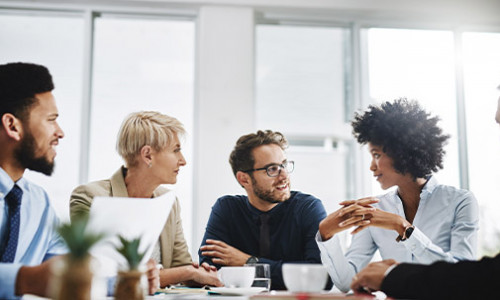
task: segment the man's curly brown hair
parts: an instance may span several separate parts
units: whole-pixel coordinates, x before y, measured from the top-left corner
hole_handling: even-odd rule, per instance
[[[431,117],[416,101],[409,101],[405,97],[391,102],[386,102],[378,106],[372,105],[362,114],[356,113],[354,119],[351,124],[353,128],[353,135],[360,144],[370,143],[380,147],[393,161],[393,166],[398,173],[405,174],[410,173],[414,178],[424,178],[443,168],[443,157],[445,153],[443,148],[450,136],[445,135],[437,124],[440,119],[436,116]]]

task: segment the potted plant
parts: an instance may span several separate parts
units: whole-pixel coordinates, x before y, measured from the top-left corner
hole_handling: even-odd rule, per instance
[[[119,253],[123,255],[127,262],[129,268],[118,272],[117,281],[115,292],[115,299],[118,300],[122,299],[139,300],[144,299],[144,291],[141,285],[141,278],[143,274],[139,269],[140,263],[146,252],[139,253],[140,238],[129,240],[121,236],[118,236],[121,242],[121,246],[116,248]]]
[[[89,251],[96,243],[104,237],[104,234],[96,234],[86,232],[88,218],[83,217],[75,220],[71,223],[62,224],[58,229],[60,235],[67,245],[69,252],[53,269],[53,274],[55,278],[53,278],[52,289],[53,298],[59,299],[91,300],[91,295],[90,293],[93,273],[90,266],[91,258]]]

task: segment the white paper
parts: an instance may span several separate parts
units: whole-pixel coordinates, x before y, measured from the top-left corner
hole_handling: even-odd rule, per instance
[[[118,234],[129,240],[141,237],[141,242],[139,248],[139,252],[147,251],[140,264],[145,264],[151,256],[154,246],[158,240],[161,232],[164,227],[173,204],[175,200],[175,194],[171,191],[163,195],[155,198],[133,198],[111,197],[95,197],[90,210],[90,217],[87,229],[88,232],[101,233],[105,233],[106,237],[96,244],[90,251],[92,255],[96,258],[99,264],[99,275],[104,276],[115,276],[119,268],[127,266],[126,259],[114,249],[121,244]]]

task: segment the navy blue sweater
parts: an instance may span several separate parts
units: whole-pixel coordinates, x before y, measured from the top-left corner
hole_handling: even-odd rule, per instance
[[[283,281],[281,268],[283,263],[321,263],[320,252],[314,239],[318,229],[319,222],[327,216],[321,201],[313,196],[294,191],[292,191],[290,199],[277,205],[268,212],[263,212],[257,209],[250,204],[247,196],[224,196],[218,199],[214,205],[207,225],[205,234],[201,245],[205,245],[207,239],[220,240],[250,255],[258,257],[260,263],[267,263],[271,265],[271,290],[286,289]],[[269,215],[270,239],[270,257],[260,257],[259,252],[260,220],[259,216],[264,213]],[[199,250],[200,264],[206,262],[213,265],[210,257],[202,256]],[[220,265],[215,265],[220,269]]]

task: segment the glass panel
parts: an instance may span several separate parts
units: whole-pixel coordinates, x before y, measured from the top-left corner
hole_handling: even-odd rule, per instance
[[[295,169],[291,176],[291,186],[293,190],[299,190],[305,193],[312,194],[322,200],[325,210],[329,213],[339,209],[338,202],[342,201],[346,199],[346,153],[345,149],[331,151],[327,151],[315,149],[305,150],[291,146],[287,154],[288,160],[295,160]]]
[[[188,164],[180,170],[176,192],[181,202],[184,232],[187,241],[191,241],[192,183],[192,153],[194,70],[194,50],[195,28],[193,22],[149,19],[105,18],[95,19],[95,39],[91,120],[90,164],[89,173],[90,180],[108,179],[122,164],[122,160],[115,150],[116,138],[121,122],[131,112],[143,110],[156,110],[175,117],[185,125],[188,135],[183,143],[183,152]]]
[[[289,135],[322,136],[336,135],[344,122],[344,75],[344,50],[346,29],[332,28],[288,26],[258,25],[257,30],[256,56],[257,61],[256,84],[256,119],[258,128],[270,128],[281,131]]]
[[[368,29],[369,88],[371,97],[376,102],[390,101],[403,97],[417,100],[430,114],[439,116],[442,120],[439,124],[445,133],[451,135],[448,145],[445,147],[446,153],[443,170],[439,171],[436,175],[440,183],[459,187],[459,177],[456,106],[455,83],[454,41],[452,32],[444,31],[412,30],[402,29]],[[372,187],[375,194],[383,193],[377,181],[373,181]]]
[[[500,193],[500,131],[494,119],[497,103],[500,93],[496,88],[500,85],[500,33],[464,33],[463,38],[463,48],[465,89],[467,134],[470,186],[479,202],[481,211],[480,222],[480,255],[496,255],[500,246],[500,220],[499,216],[500,208],[500,202],[497,197]]]
[[[350,138],[350,130],[345,122],[345,79],[347,72],[345,66],[346,57],[345,47],[348,42],[349,30],[341,28],[296,26],[258,25],[256,29],[256,124],[258,129],[270,129],[283,132],[290,141],[288,157],[296,162],[296,167],[292,177],[292,188],[313,194],[322,200],[328,212],[337,208],[337,203],[346,198],[346,153],[340,149],[345,138]]]
[[[34,172],[26,172],[26,177],[45,188],[49,195],[59,216],[64,220],[69,220],[69,199],[71,191],[78,183],[79,162],[80,154],[80,130],[81,118],[80,113],[82,89],[83,28],[84,24],[83,19],[75,17],[64,16],[22,15],[0,15],[0,63],[14,62],[19,61],[36,63],[48,67],[53,77],[55,88],[53,92],[60,113],[59,122],[65,133],[64,137],[57,148],[56,166],[54,174],[50,177]]]

